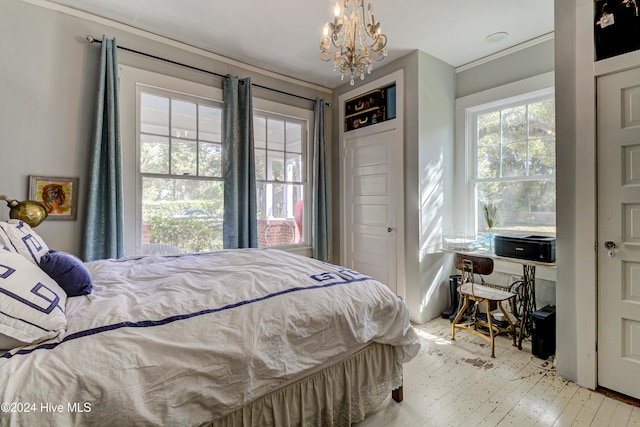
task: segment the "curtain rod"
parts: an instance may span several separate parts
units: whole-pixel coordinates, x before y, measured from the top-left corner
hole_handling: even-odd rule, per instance
[[[117,44],[117,48],[126,51],[158,60],[176,65],[193,70],[204,73],[216,76],[224,79],[226,76],[215,72],[196,67],[161,57],[143,52],[124,47]],[[252,86],[255,87],[290,96],[309,101],[314,102],[316,101],[310,98],[280,90],[257,84],[252,83]],[[102,43],[102,41],[90,35],[86,35],[85,38],[90,43]],[[331,107],[333,104],[324,102],[326,106]]]

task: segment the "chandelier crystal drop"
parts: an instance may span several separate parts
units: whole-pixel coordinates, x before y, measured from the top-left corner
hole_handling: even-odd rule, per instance
[[[333,61],[334,70],[340,70],[343,80],[346,74],[350,77],[350,84],[354,86],[354,80],[357,75],[364,80],[365,73],[370,74],[373,68],[373,61],[382,61],[387,55],[386,45],[388,37],[380,31],[380,23],[375,21],[371,3],[368,4],[368,11],[365,13],[363,0],[343,0],[342,4],[336,3],[333,22],[328,22],[324,27],[323,34],[320,41],[320,59],[326,62]]]

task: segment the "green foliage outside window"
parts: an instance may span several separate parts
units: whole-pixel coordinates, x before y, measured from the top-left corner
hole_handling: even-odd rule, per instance
[[[153,216],[148,219],[146,224],[150,226],[151,234],[151,243],[167,244],[179,247],[184,253],[218,250],[223,248],[222,231],[222,220],[218,218],[210,218],[188,217],[184,218],[176,217]]]
[[[159,244],[168,244],[178,247],[184,252],[198,252],[222,249],[223,244],[222,237],[222,208],[219,203],[208,201],[192,201],[148,202],[143,203],[143,221],[150,229],[150,243]]]
[[[490,201],[494,202],[503,219],[499,231],[555,232],[555,211],[556,207],[555,186],[555,101],[551,98],[546,100],[506,108],[478,115],[477,122],[477,145],[476,198],[479,230],[484,230],[486,224],[482,209],[483,205]]]

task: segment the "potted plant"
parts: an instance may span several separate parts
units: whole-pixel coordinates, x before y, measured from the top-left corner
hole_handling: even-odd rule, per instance
[[[485,249],[493,251],[494,247],[494,234],[492,230],[494,226],[498,224],[499,218],[499,212],[497,204],[494,202],[490,201],[482,204],[482,209],[488,230],[485,234]]]

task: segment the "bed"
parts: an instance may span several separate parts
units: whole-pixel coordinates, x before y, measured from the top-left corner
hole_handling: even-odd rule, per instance
[[[0,236],[5,238],[5,249],[0,251],[0,347],[12,347],[0,351],[0,425],[93,425],[238,426],[347,425],[360,420],[402,384],[402,365],[416,355],[420,347],[405,304],[384,285],[353,270],[273,249],[248,249],[168,256],[147,256],[73,264],[62,273],[50,270],[51,257],[74,259],[71,255],[53,252],[34,232],[23,225],[17,233],[23,237],[17,245],[1,226]],[[23,283],[37,283],[27,293],[20,294]],[[28,320],[22,305],[38,314]],[[30,342],[24,331],[43,335]],[[24,270],[30,275],[10,281]]]

